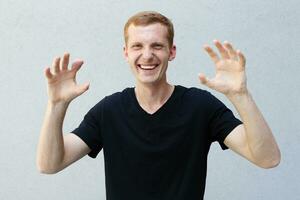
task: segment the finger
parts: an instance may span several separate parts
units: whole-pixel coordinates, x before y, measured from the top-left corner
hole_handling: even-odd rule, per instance
[[[212,88],[212,86],[213,86],[211,81],[202,73],[199,73],[198,77],[199,77],[200,82],[208,87]]]
[[[77,60],[73,62],[72,65],[71,70],[75,72],[76,73],[81,67],[83,63],[83,61],[81,60]]]
[[[67,70],[68,68],[70,54],[69,53],[65,53],[63,57],[61,67],[62,65],[62,70]]]
[[[228,41],[224,41],[224,45],[228,51],[230,57],[236,60],[238,59],[237,53],[232,46]]]
[[[89,85],[90,85],[88,82],[83,84],[78,86],[77,90],[77,94],[80,95],[82,94],[89,89]]]
[[[44,73],[47,79],[51,79],[53,76],[51,72],[49,67],[47,67],[44,71]]]
[[[217,54],[213,51],[213,49],[207,45],[204,45],[204,48],[206,52],[207,52],[214,63],[217,63],[220,59]]]
[[[56,57],[53,62],[52,66],[52,70],[54,70],[51,72],[55,73],[59,73],[60,69],[59,64],[60,66],[60,57]]]
[[[230,57],[227,51],[224,47],[218,40],[215,40],[213,41],[215,45],[218,49],[220,53],[222,58],[227,59],[231,58]]]
[[[239,63],[244,69],[246,62],[246,61],[245,57],[240,50],[237,50],[237,52],[239,59]]]

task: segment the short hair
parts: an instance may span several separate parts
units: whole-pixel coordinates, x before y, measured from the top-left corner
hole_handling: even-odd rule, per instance
[[[172,23],[170,19],[159,13],[154,11],[144,11],[136,14],[129,18],[127,22],[124,27],[124,33],[125,45],[127,45],[128,39],[128,29],[131,24],[135,25],[136,26],[145,26],[157,23],[164,25],[167,29],[167,37],[170,48],[173,44],[174,32],[174,28]]]

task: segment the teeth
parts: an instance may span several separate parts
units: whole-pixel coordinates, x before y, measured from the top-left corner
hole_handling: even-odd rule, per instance
[[[148,70],[154,69],[157,65],[138,65],[140,68]]]

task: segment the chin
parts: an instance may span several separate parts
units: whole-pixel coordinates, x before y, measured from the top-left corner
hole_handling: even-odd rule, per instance
[[[148,80],[142,79],[144,80],[139,79],[138,82],[141,84],[148,85],[152,85],[158,82],[159,81],[153,80]]]
[[[149,85],[155,85],[161,83],[162,81],[163,80],[159,79],[159,77],[141,77],[137,79],[140,84]]]

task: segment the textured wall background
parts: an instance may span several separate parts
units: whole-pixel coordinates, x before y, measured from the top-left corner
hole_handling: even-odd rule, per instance
[[[223,152],[217,143],[213,145],[209,156],[207,185],[205,200],[268,199],[278,200],[299,198],[300,154],[299,115],[300,111],[299,100],[300,95],[299,64],[300,29],[298,12],[300,8],[299,0],[269,0],[261,1],[257,0],[247,1],[229,0],[225,1],[207,0],[142,1],[134,0],[129,1],[77,0],[54,1],[20,0],[0,0],[0,101],[1,105],[0,120],[1,143],[0,148],[0,199],[10,200],[25,199],[90,200],[105,199],[105,191],[103,157],[102,152],[96,160],[85,157],[62,172],[52,176],[39,174],[35,165],[36,147],[47,100],[46,87],[43,71],[45,66],[50,65],[54,56],[62,55],[66,51],[71,52],[71,59],[81,58],[86,61],[78,76],[78,82],[90,81],[91,85],[90,90],[71,104],[65,120],[64,131],[68,132],[77,126],[88,109],[104,96],[134,84],[129,68],[123,58],[122,51],[123,43],[122,32],[123,26],[129,16],[141,10],[156,10],[171,18],[175,26],[175,40],[178,50],[176,59],[169,65],[169,79],[171,83],[204,88],[197,80],[197,74],[201,71],[212,76],[214,73],[213,64],[202,49],[204,43],[212,44],[212,39],[228,40],[245,53],[247,61],[248,86],[274,133],[281,148],[282,162],[277,168],[269,170],[260,169],[230,151]],[[231,104],[222,95],[212,92],[232,108]]]

